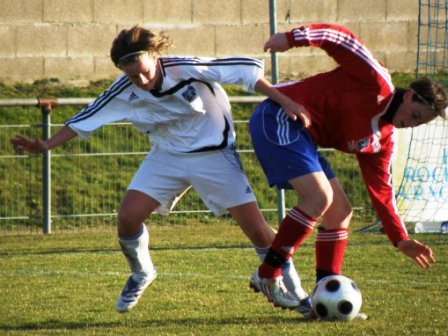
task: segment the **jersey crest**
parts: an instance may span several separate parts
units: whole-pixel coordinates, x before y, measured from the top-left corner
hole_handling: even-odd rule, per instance
[[[196,89],[193,86],[189,85],[188,85],[184,92],[183,91],[182,96],[186,101],[191,102],[195,99],[196,99],[197,95]]]
[[[370,142],[370,137],[366,137],[359,140],[352,140],[348,142],[348,147],[350,151],[355,152],[361,152],[367,148],[369,146]]]

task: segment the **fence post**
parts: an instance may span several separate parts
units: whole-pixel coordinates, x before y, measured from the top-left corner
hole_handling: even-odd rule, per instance
[[[285,216],[285,193],[283,189],[277,189],[277,201],[278,217],[278,221],[280,224]],[[276,30],[276,17],[277,15],[276,0],[269,0],[270,24],[270,36],[274,35],[277,31]],[[278,81],[278,76],[277,57],[276,53],[271,53],[271,79],[273,84],[276,84]]]
[[[42,179],[43,187],[43,234],[51,234],[51,152],[50,150],[43,153]],[[57,101],[53,100],[42,99],[38,98],[38,105],[41,109],[42,115],[42,137],[44,141],[50,138],[51,134],[51,112],[53,107],[57,105]]]

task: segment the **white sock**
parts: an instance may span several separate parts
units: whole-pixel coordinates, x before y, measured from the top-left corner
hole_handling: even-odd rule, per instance
[[[130,237],[119,237],[119,243],[121,247],[122,251],[126,258],[128,262],[130,268],[132,272],[132,276],[135,281],[140,281],[144,278],[152,275],[154,271],[154,266],[151,259],[149,252],[149,234],[144,224],[142,230],[138,235]]]
[[[287,289],[294,294],[301,300],[307,297],[308,295],[302,287],[301,282],[300,276],[296,270],[292,259],[289,259],[282,267],[282,271],[283,281]],[[260,260],[263,262],[269,250],[269,247],[264,248],[256,247],[255,246],[255,250]]]

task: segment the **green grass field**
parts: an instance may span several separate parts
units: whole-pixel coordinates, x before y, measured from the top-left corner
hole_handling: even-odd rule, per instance
[[[383,234],[361,234],[352,229],[344,269],[346,275],[355,279],[362,291],[364,302],[362,310],[370,317],[367,321],[339,322],[310,322],[294,312],[283,311],[270,305],[261,294],[255,294],[248,289],[248,280],[258,261],[247,240],[237,227],[223,220],[214,224],[195,224],[151,227],[151,252],[159,274],[158,279],[145,293],[138,305],[128,314],[117,314],[114,309],[115,300],[128,276],[126,263],[119,250],[113,230],[103,232],[44,235],[7,235],[0,237],[0,289],[3,299],[0,310],[0,335],[324,335],[386,335],[447,335],[448,265],[448,234],[427,234],[414,237],[433,247],[438,263],[430,270],[420,270],[417,265],[397,252]],[[296,254],[295,261],[301,273],[305,289],[312,291],[314,280],[314,260],[313,235]]]
[[[95,223],[84,229],[76,227],[68,234],[62,230],[49,236],[39,234],[13,235],[14,230],[8,228],[0,238],[0,290],[3,300],[0,310],[0,335],[296,335],[349,335],[448,335],[448,318],[446,313],[448,297],[448,235],[435,234],[415,235],[433,248],[437,259],[436,267],[425,271],[396,251],[383,234],[360,234],[354,233],[365,218],[357,218],[358,227],[354,227],[350,238],[344,270],[346,275],[353,278],[361,288],[364,299],[363,311],[369,316],[369,320],[346,323],[307,321],[297,313],[280,310],[271,306],[261,294],[254,294],[248,288],[248,280],[258,263],[255,253],[239,229],[225,221],[207,219],[207,223],[184,219],[181,225],[171,225],[169,221],[151,228],[151,252],[159,274],[157,281],[146,291],[138,306],[127,314],[117,314],[114,309],[114,303],[128,276],[127,265],[121,254],[114,231],[103,226],[94,229]],[[51,80],[8,87],[0,83],[0,98],[44,96],[67,97],[95,96],[108,86],[108,82],[98,82],[83,90],[63,86]],[[311,293],[314,282],[314,259],[313,236],[295,255],[295,262],[301,273],[305,288]],[[2,110],[2,121],[6,124],[39,123],[40,115],[36,109],[36,122],[17,107]],[[10,203],[16,194],[28,194],[27,186],[16,185],[12,188],[0,188],[0,195]],[[77,111],[75,107],[59,107],[54,114],[53,123],[60,123]],[[15,164],[0,167],[8,179],[3,179],[4,184],[20,171]],[[410,75],[395,75],[394,82],[398,86],[410,81]],[[103,141],[89,145],[83,152],[93,150],[104,151]],[[27,198],[27,208],[38,207],[35,194]],[[237,118],[248,114],[246,110],[236,106],[233,113]],[[67,164],[61,174],[72,174],[73,165]],[[350,172],[346,176],[347,183],[359,179]],[[363,193],[356,195],[348,188],[349,196],[367,199]],[[64,192],[67,186],[59,183],[57,174],[53,180]],[[257,194],[261,203],[266,203],[264,192]],[[55,197],[54,204],[66,194],[62,192]],[[11,150],[8,144],[3,150],[8,154]],[[96,186],[89,184],[85,190],[92,190]],[[249,170],[249,176],[254,177],[257,172]],[[343,164],[354,170],[351,162]],[[5,143],[10,135],[4,132]],[[70,198],[68,205],[76,203]]]

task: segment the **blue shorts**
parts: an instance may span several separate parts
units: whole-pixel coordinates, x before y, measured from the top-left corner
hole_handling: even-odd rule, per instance
[[[293,189],[288,180],[315,172],[323,172],[329,180],[335,177],[327,160],[319,154],[317,146],[308,130],[304,127],[300,121],[293,121],[287,117],[280,106],[271,100],[267,99],[257,106],[250,119],[249,127],[252,143],[257,157],[262,167],[271,187],[276,186],[281,189]]]

